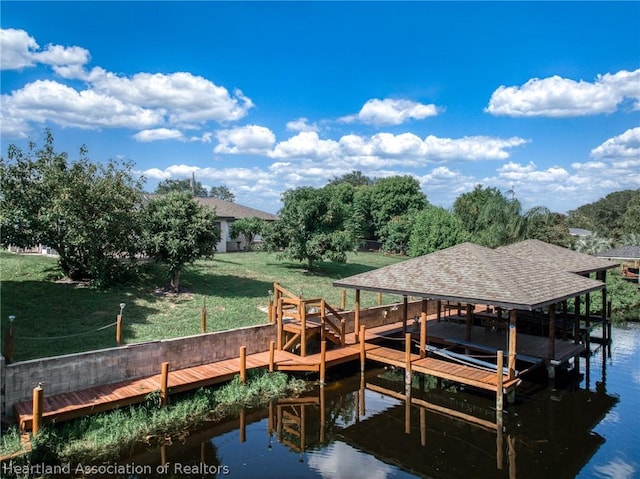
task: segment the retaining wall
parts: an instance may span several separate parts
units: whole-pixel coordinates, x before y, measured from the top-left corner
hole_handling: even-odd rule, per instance
[[[201,334],[193,336],[127,345],[119,347],[6,364],[3,356],[0,362],[0,376],[2,380],[2,414],[12,415],[13,404],[31,399],[33,388],[42,383],[46,395],[65,393],[160,373],[162,362],[170,362],[170,369],[180,369],[231,358],[238,357],[240,346],[247,346],[247,355],[268,350],[270,341],[276,337],[275,325],[269,324],[225,331]]]
[[[269,350],[269,343],[276,338],[276,324],[268,324],[179,338],[139,343],[112,348],[6,364],[4,357],[0,356],[1,403],[3,415],[12,415],[13,404],[31,399],[33,388],[42,383],[46,395],[60,394],[160,373],[162,362],[169,362],[172,370],[180,369],[232,358],[239,357],[239,346],[247,346],[247,355]],[[361,310],[359,322],[369,328],[403,320],[403,303],[398,303]],[[410,322],[421,314],[421,301],[410,301],[408,305],[408,317]],[[354,311],[341,312],[346,321],[346,333],[354,331]],[[436,302],[429,301],[428,313],[435,313]]]

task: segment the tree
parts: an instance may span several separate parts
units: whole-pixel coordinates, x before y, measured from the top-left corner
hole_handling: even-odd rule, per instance
[[[231,223],[230,234],[232,238],[238,238],[242,236],[245,238],[248,250],[251,250],[251,246],[255,236],[262,233],[265,228],[265,221],[256,217],[245,217],[237,220]]]
[[[210,189],[209,196],[230,202],[235,202],[235,196],[227,186],[222,185],[220,186],[214,186]]]
[[[455,214],[461,221],[466,230],[472,235],[474,241],[488,247],[495,247],[512,243],[524,238],[526,229],[526,223],[523,219],[521,204],[516,198],[509,199],[496,188],[483,188],[482,185],[477,185],[472,192],[462,194],[455,200],[453,208]]]
[[[624,190],[613,192],[595,202],[583,205],[576,209],[568,212],[567,224],[571,227],[576,227],[589,229],[601,236],[607,237],[617,240],[620,236],[626,232],[626,213],[631,205],[632,207],[640,196],[640,189],[636,190]]]
[[[416,214],[409,241],[408,252],[410,256],[418,256],[431,253],[443,249],[471,240],[472,236],[465,229],[460,219],[452,213],[440,207],[431,206]]]
[[[329,181],[328,185],[337,185],[343,183],[348,183],[355,187],[362,186],[371,186],[376,182],[365,175],[360,171],[353,170],[352,172],[344,174],[340,176],[334,176],[332,180]]]
[[[155,191],[156,194],[166,194],[176,192],[189,193],[197,197],[208,197],[207,189],[201,184],[201,182],[194,179],[168,179],[160,182]]]
[[[179,293],[179,283],[181,270],[187,264],[191,263],[200,258],[212,256],[215,251],[216,245],[220,239],[220,234],[215,221],[215,214],[211,209],[196,202],[189,193],[182,193],[174,192],[151,199],[145,206],[142,216],[145,218],[142,237],[142,244],[145,252],[152,258],[158,262],[166,264],[169,270],[170,285],[172,291]]]
[[[56,152],[52,132],[46,129],[44,146],[39,150],[33,142],[26,153],[14,145],[9,146],[7,158],[0,158],[1,191],[0,200],[0,227],[2,244],[13,244],[20,247],[28,247],[41,244],[54,248],[59,256],[59,265],[66,276],[74,280],[91,280],[95,286],[105,286],[118,281],[136,262],[139,232],[137,215],[142,201],[141,181],[133,179],[132,164],[112,161],[103,166],[89,161],[86,147],[80,148],[80,159],[70,162],[67,153]]]
[[[572,243],[572,239],[569,233],[569,230],[565,220],[565,216],[559,213],[554,213],[543,207],[534,207],[526,212],[523,219],[524,223],[524,239],[536,239],[560,246],[567,247],[571,247]]]
[[[328,260],[342,262],[346,261],[346,252],[356,250],[359,235],[349,226],[350,206],[341,201],[339,192],[330,187],[319,188],[303,187],[286,191],[282,197],[284,205],[279,213],[280,219],[269,226],[264,237],[265,245],[271,250],[283,251],[284,256],[294,260],[306,261],[310,272],[315,261]]]
[[[382,243],[382,250],[388,253],[402,254],[406,254],[410,236],[414,225],[415,218],[418,213],[415,210],[410,212],[393,218],[384,225],[379,232],[379,239]]]
[[[425,208],[428,204],[426,196],[421,190],[419,182],[413,177],[407,175],[405,176],[396,176],[380,179],[371,187],[370,206],[370,213],[372,218],[376,236],[380,236],[386,224],[394,218],[399,217],[407,213],[419,211]]]
[[[622,219],[622,230],[623,234],[628,235],[635,233],[640,235],[640,193],[628,202],[627,207]]]

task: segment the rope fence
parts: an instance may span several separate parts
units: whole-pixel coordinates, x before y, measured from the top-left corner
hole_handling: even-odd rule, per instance
[[[14,336],[14,339],[23,340],[53,340],[64,339],[82,336],[90,334],[104,330],[117,325],[117,321],[108,325],[92,330],[68,335],[58,336],[39,337],[21,336]]]

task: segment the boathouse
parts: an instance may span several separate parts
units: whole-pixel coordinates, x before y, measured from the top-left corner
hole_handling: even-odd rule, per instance
[[[514,381],[518,375],[515,361],[520,360],[532,367],[545,364],[550,377],[554,377],[556,367],[563,365],[583,352],[590,339],[591,321],[589,310],[590,295],[596,291],[603,291],[603,316],[597,319],[603,322],[603,337],[607,330],[605,280],[606,270],[617,266],[608,261],[535,240],[530,240],[494,250],[470,242],[413,259],[333,282],[335,287],[356,289],[356,321],[360,291],[382,292],[411,297],[421,298],[425,302],[436,302],[437,321],[430,321],[420,331],[421,358],[428,352],[459,361],[465,360],[440,348],[463,348],[467,366],[474,367],[472,355],[492,355],[504,349],[508,352],[507,368],[509,381]],[[570,318],[567,302],[572,298],[576,307]],[[585,296],[586,314],[581,314],[580,303]],[[599,279],[588,278],[594,271]],[[404,318],[404,332],[409,318]],[[433,343],[439,349],[429,349]]]

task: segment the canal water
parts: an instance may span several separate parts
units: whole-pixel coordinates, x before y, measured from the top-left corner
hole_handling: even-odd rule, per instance
[[[303,398],[271,404],[269,408],[245,411],[240,415],[190,433],[186,438],[171,445],[122,458],[120,465],[138,465],[138,470],[153,471],[148,477],[315,478],[373,479],[426,477],[435,478],[605,478],[628,479],[640,477],[640,323],[630,323],[613,327],[613,346],[608,350],[592,343],[593,356],[580,359],[580,376],[563,374],[551,385],[544,376],[521,385],[515,403],[506,408],[502,418],[502,427],[496,425],[495,398],[429,379],[414,378],[410,402],[405,398],[404,372],[391,369],[370,371],[363,377],[355,370],[348,377],[332,381],[322,390],[309,391]]]

